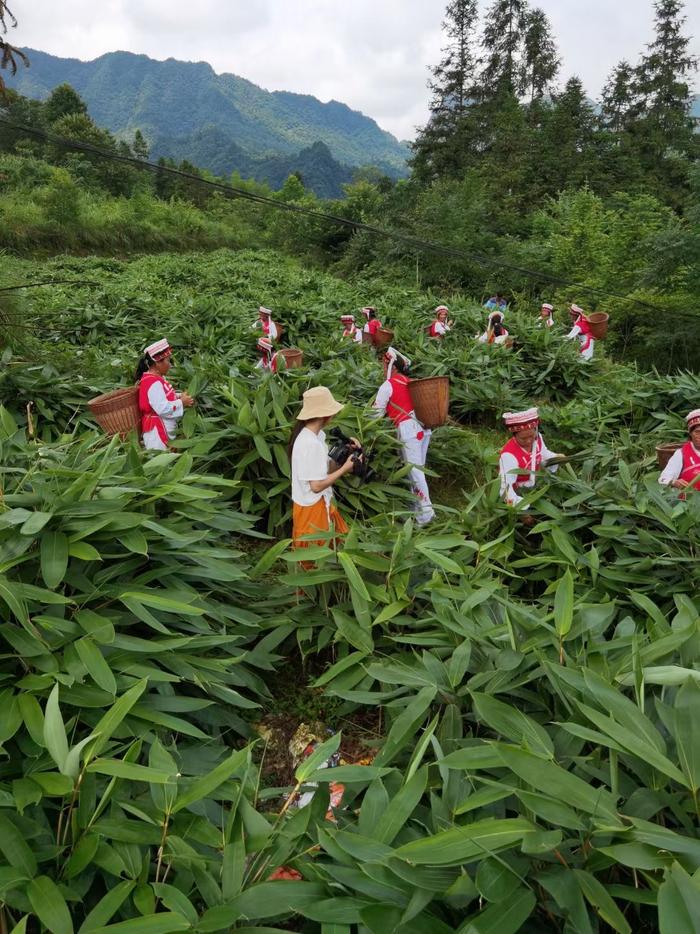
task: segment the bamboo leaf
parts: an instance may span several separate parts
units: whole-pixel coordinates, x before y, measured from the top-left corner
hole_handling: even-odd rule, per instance
[[[68,753],[68,744],[65,729],[58,702],[59,696],[59,685],[55,684],[47,701],[44,718],[44,744],[60,771],[65,774],[64,770]]]
[[[31,880],[27,888],[27,895],[32,908],[44,926],[53,934],[73,934],[74,929],[69,911],[63,896],[52,879],[47,876],[40,876]]]
[[[68,565],[68,538],[63,532],[53,531],[55,532],[45,532],[41,537],[40,546],[41,566],[42,576],[46,585],[50,589],[56,588],[63,581]]]

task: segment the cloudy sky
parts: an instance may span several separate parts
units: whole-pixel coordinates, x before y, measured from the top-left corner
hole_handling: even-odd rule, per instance
[[[10,41],[62,56],[90,59],[109,51],[123,49],[159,58],[208,61],[217,72],[234,72],[270,90],[289,90],[339,100],[375,118],[381,126],[401,138],[413,138],[415,128],[427,119],[427,66],[438,61],[442,41],[439,27],[447,0],[193,0],[60,0],[15,0],[11,5],[20,23]],[[652,0],[533,0],[532,5],[542,7],[551,18],[563,61],[562,79],[578,73],[592,97],[597,95],[611,67],[623,57],[634,61],[652,34]],[[687,2],[687,32],[694,36],[694,53],[700,55],[700,2]]]

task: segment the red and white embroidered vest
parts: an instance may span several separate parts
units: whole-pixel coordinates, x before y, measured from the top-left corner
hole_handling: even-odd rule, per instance
[[[177,402],[177,395],[171,384],[161,376],[145,372],[139,383],[138,404],[142,415],[141,420],[142,435],[155,428],[162,442],[167,445],[169,441],[168,435],[161,417],[152,409],[148,396],[149,388],[156,383],[162,383],[166,399],[170,402]]]
[[[412,416],[414,407],[411,398],[408,386],[410,382],[408,377],[400,373],[396,373],[389,379],[392,389],[392,394],[386,410],[387,414],[397,426]]]
[[[437,319],[433,321],[430,327],[430,337],[440,337],[443,335],[438,331],[436,326],[440,323]]]
[[[501,449],[500,454],[510,453],[516,458],[519,468],[529,472],[521,474],[518,474],[513,485],[516,488],[532,479],[531,474],[530,475],[532,455],[531,451],[525,449],[519,444],[515,438],[511,438],[511,440]],[[538,435],[535,444],[535,459],[534,470],[540,470],[542,459],[542,440],[540,435]]]
[[[700,479],[700,453],[689,440],[682,446],[683,467],[679,479],[683,480],[692,485],[700,488],[700,483],[695,484],[692,482]]]
[[[364,331],[373,335],[375,334],[378,329],[382,327],[381,323],[377,318],[368,320],[364,328]]]

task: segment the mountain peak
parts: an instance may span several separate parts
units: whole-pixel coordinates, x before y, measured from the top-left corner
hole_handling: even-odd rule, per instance
[[[235,74],[217,74],[208,62],[184,62],[172,57],[159,61],[142,54],[121,50],[104,54],[91,61],[59,57],[28,48],[31,68],[21,70],[7,83],[28,97],[46,98],[56,85],[67,82],[84,98],[93,119],[119,136],[130,137],[137,128],[144,134],[155,157],[175,154],[222,174],[241,167],[234,160],[221,163],[221,144],[255,161],[297,154],[321,142],[334,161],[343,166],[373,165],[394,176],[406,174],[407,147],[377,125],[373,119],[336,100],[324,103],[312,95],[285,90],[270,92]],[[217,129],[218,152],[203,145],[213,127]]]

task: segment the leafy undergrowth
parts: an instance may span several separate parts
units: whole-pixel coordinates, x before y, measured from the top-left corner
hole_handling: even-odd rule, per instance
[[[512,353],[472,342],[485,313],[459,295],[448,301],[459,325],[442,345],[428,342],[421,329],[438,297],[376,283],[344,283],[266,252],[114,260],[62,258],[43,265],[8,262],[5,277],[77,278],[94,284],[38,290],[25,304],[0,364],[0,640],[0,900],[0,926],[20,931],[300,931],[316,934],[574,932],[691,932],[700,912],[700,766],[699,497],[682,500],[657,485],[653,446],[682,436],[682,415],[700,399],[698,377],[645,374],[599,359],[584,367],[562,334],[539,332],[523,314],[510,318],[521,347]],[[302,391],[323,383],[348,404],[338,421],[374,450],[377,480],[336,489],[352,529],[342,549],[314,548],[315,570],[303,572],[289,546],[289,472],[284,450]],[[416,529],[393,432],[367,409],[383,376],[373,352],[339,344],[337,316],[372,300],[396,331],[396,344],[414,359],[416,375],[451,374],[452,423],[435,431],[429,459],[438,517],[429,529]],[[173,381],[198,397],[174,452],[146,457],[133,442],[107,441],[91,424],[84,402],[92,395],[127,382],[139,348],[166,333],[177,350]],[[536,402],[542,406],[544,433],[552,449],[576,455],[555,477],[544,476],[531,498],[538,525],[527,531],[499,501],[494,477],[501,411]],[[305,350],[305,368],[271,377],[254,372],[253,310],[261,302],[281,311],[286,341]],[[280,750],[300,723],[319,720],[337,732],[297,768],[284,753],[265,761],[266,729],[278,730]],[[320,786],[309,805],[289,807],[285,794],[310,782]],[[369,751],[372,764],[319,768],[338,747],[350,763]],[[326,818],[331,780],[347,788],[332,821]],[[282,866],[300,873],[298,880],[269,878]]]

